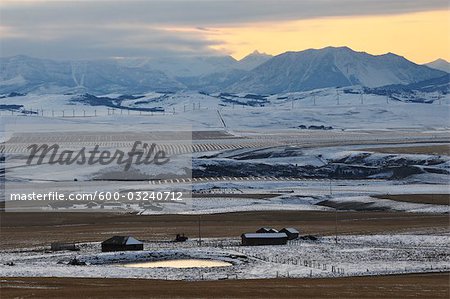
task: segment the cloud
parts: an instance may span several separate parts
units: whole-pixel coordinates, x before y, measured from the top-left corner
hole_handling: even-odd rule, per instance
[[[216,43],[210,40],[205,40],[194,33],[185,33],[171,32],[161,29],[124,25],[120,27],[112,26],[101,26],[93,27],[84,25],[73,27],[53,27],[35,28],[25,35],[12,35],[2,38],[1,47],[2,56],[8,56],[20,54],[55,59],[74,59],[118,57],[140,57],[182,55],[214,54],[210,47]]]
[[[76,23],[83,21],[90,23],[107,23],[114,21],[142,22],[157,24],[177,24],[202,26],[221,25],[246,22],[270,21],[279,20],[297,20],[316,17],[389,14],[396,14],[449,8],[447,0],[351,0],[339,0],[339,5],[336,5],[337,0],[179,0],[119,1],[31,1],[26,4],[14,5],[15,1],[9,0],[2,5],[2,22],[21,24],[25,22],[37,24],[50,22],[63,23]],[[20,19],[20,15],[27,17]]]
[[[131,1],[21,1],[8,0],[0,2],[0,56],[9,56],[19,54],[52,58],[95,58],[117,56],[141,56],[178,54],[187,55],[194,53],[199,54],[213,53],[212,47],[220,43],[220,35],[214,41],[210,37],[216,26],[238,27],[246,23],[252,23],[297,20],[335,16],[349,16],[395,14],[441,9],[449,7],[447,0],[417,0],[413,1],[395,0],[341,0],[337,6],[335,0],[187,0]],[[196,30],[172,30],[185,27]]]

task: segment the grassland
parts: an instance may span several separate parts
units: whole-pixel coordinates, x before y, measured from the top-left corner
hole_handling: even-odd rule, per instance
[[[258,227],[269,226],[277,228],[288,227],[296,227],[304,234],[334,235],[336,219],[334,212],[322,211],[265,211],[263,212],[245,212],[221,214],[204,215],[200,217],[195,215],[164,215],[140,216],[129,214],[84,213],[1,213],[1,249],[10,249],[37,246],[49,246],[51,242],[75,242],[102,241],[113,235],[132,235],[143,240],[168,240],[174,238],[177,233],[184,233],[190,237],[197,237],[199,219],[201,219],[201,229],[203,237],[233,237],[237,238],[244,232],[254,232]],[[338,213],[338,233],[343,234],[361,234],[416,231],[435,229],[447,230],[449,226],[449,215],[414,214],[399,212],[385,212],[343,211]]]
[[[403,202],[418,203],[426,204],[445,205],[450,205],[450,194],[399,194],[395,195],[385,195],[373,196],[373,197],[382,199],[386,199]]]

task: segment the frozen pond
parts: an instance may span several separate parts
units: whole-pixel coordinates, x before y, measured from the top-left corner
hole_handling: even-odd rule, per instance
[[[148,262],[127,264],[123,266],[131,268],[202,268],[221,267],[230,266],[233,264],[218,260],[191,259],[177,259],[175,260],[156,261]]]

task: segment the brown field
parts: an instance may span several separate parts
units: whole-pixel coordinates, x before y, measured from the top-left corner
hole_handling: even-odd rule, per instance
[[[371,196],[380,199],[387,199],[396,201],[416,203],[432,204],[441,205],[450,205],[450,194],[401,194],[397,195],[385,195]]]
[[[101,241],[113,235],[129,234],[143,240],[166,240],[174,238],[176,233],[184,233],[188,236],[195,238],[198,234],[198,216],[192,215],[167,215],[145,216],[98,213],[17,213],[1,212],[0,216],[1,230],[1,244],[0,249],[10,249],[42,245],[49,246],[51,242],[76,242]],[[288,227],[296,227],[304,234],[332,235],[335,231],[335,213],[322,211],[264,211],[262,212],[246,212],[206,215],[201,216],[201,225],[202,237],[238,237],[245,232],[254,232],[258,227],[269,226],[277,228]],[[365,234],[389,232],[426,231],[434,229],[449,231],[449,215],[416,214],[397,212],[355,212],[343,211],[338,213],[338,233],[343,234]]]
[[[370,148],[362,149],[362,151],[368,151],[381,153],[392,154],[420,154],[441,155],[445,155],[450,156],[450,144],[442,144],[440,145],[418,146],[412,146],[392,147],[374,148]]]
[[[191,198],[207,198],[205,199],[212,198],[236,198],[257,199],[268,199],[282,195],[278,193],[243,193],[239,194],[227,193],[197,193],[193,193]]]
[[[124,279],[66,278],[2,278],[1,298],[64,298],[68,299],[75,298],[287,298],[419,298],[449,298],[449,272],[440,274],[420,274],[364,277],[306,279],[282,279],[248,280],[204,281],[195,281],[191,282],[183,281]]]

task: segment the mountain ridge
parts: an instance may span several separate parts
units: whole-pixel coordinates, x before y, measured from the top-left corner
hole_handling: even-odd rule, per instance
[[[55,60],[35,58],[21,55],[0,59],[0,93],[4,94],[12,92],[90,92],[96,94],[104,94],[118,92],[134,93],[165,90],[169,91],[190,90],[213,92],[219,91],[267,94],[302,91],[330,87],[340,87],[358,85],[372,88],[389,85],[407,85],[444,76],[445,72],[414,63],[401,56],[391,53],[372,55],[365,52],[357,52],[347,47],[328,47],[321,49],[309,49],[302,51],[290,51],[274,56],[255,51],[238,61],[230,56],[196,57],[181,58],[155,63],[156,59],[122,59],[82,60]]]
[[[441,58],[438,59],[433,61],[425,64],[427,66],[434,69],[444,71],[448,73],[450,73],[450,62],[447,61]]]
[[[409,84],[443,76],[444,72],[433,69],[413,63],[405,58],[392,53],[388,53],[380,55],[373,55],[363,52],[357,52],[347,47],[328,47],[321,49],[309,49],[302,51],[289,51],[278,55],[255,68],[240,80],[227,88],[228,91],[235,92],[274,93],[302,91],[330,87],[358,85],[369,87],[376,87],[395,84]]]

